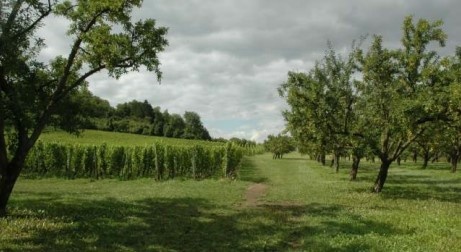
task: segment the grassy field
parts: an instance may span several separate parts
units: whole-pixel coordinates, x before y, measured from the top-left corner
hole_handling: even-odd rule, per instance
[[[406,163],[399,167],[392,167],[383,193],[379,195],[369,193],[378,165],[365,163],[359,171],[359,181],[348,182],[348,163],[337,175],[328,167],[323,167],[296,154],[292,154],[281,160],[272,160],[270,154],[244,158],[238,181],[212,179],[199,181],[177,180],[154,182],[150,178],[131,181],[103,180],[20,179],[10,202],[10,217],[0,220],[0,250],[13,251],[243,251],[414,251],[460,251],[461,237],[461,175],[449,173],[448,164],[440,164],[422,171],[418,165]],[[249,186],[262,183],[268,186],[260,195],[255,205],[246,204]]]

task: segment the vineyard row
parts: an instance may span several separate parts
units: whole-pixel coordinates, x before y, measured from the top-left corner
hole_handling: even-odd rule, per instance
[[[69,178],[92,178],[96,179],[109,178],[117,178],[125,180],[147,177],[163,180],[178,178],[186,178],[201,179],[215,176],[228,177],[234,176],[244,154],[254,154],[255,150],[240,147],[230,143],[222,146],[175,146],[158,143],[149,146],[137,147],[98,145],[77,145],[39,142],[32,150],[25,164],[25,173],[40,176],[51,176]]]

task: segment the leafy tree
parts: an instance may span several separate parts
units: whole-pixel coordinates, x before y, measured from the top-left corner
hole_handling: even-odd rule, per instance
[[[165,110],[162,114],[163,122],[163,136],[166,137],[172,137],[173,133],[173,131],[170,126],[170,115],[168,111],[169,110]]]
[[[182,117],[178,114],[171,114],[169,117],[169,122],[168,120],[167,126],[165,130],[166,133],[165,134],[174,138],[182,138],[184,135],[185,127],[185,123]]]
[[[249,140],[241,138],[233,137],[232,138],[228,140],[236,144],[241,147],[256,147],[257,145],[258,144],[254,141]]]
[[[184,134],[184,138],[189,139],[196,139],[211,140],[209,133],[202,123],[199,115],[198,114],[194,112],[190,112],[186,111],[184,115],[185,127]]]
[[[276,159],[282,159],[284,154],[287,154],[297,149],[294,142],[292,138],[288,136],[279,134],[280,135],[275,136],[273,135],[269,135],[267,139],[264,142],[264,146],[265,150],[270,152],[273,153],[273,158]]]
[[[150,105],[146,99],[144,102],[136,101],[138,100],[134,100],[132,101],[127,103],[119,104],[117,105],[115,113],[118,116],[124,118],[124,117],[128,117],[140,119],[146,119],[151,120],[153,116],[153,109],[151,105]]]
[[[352,157],[352,164],[350,172],[350,180],[352,181],[356,180],[360,162],[362,158],[366,156],[369,151],[365,141],[363,141],[363,139],[352,137],[351,140],[351,146],[350,150]]]
[[[388,170],[392,162],[398,159],[405,149],[414,141],[423,134],[427,122],[436,120],[442,113],[437,106],[437,102],[429,94],[437,91],[436,87],[441,83],[437,80],[440,68],[436,52],[427,50],[428,45],[432,42],[439,42],[442,47],[445,42],[446,36],[441,28],[442,21],[431,22],[423,19],[414,24],[411,16],[404,19],[402,41],[403,49],[391,50],[383,48],[382,37],[375,35],[371,46],[366,54],[358,53],[358,58],[361,63],[363,78],[362,83],[358,87],[360,98],[357,106],[362,124],[367,126],[367,130],[362,131],[362,135],[373,153],[381,159],[381,166],[373,188],[373,192],[381,192],[387,178]]]
[[[94,95],[90,92],[86,86],[82,86],[74,96],[70,96],[70,98],[81,104],[82,108],[80,113],[90,118],[108,118],[114,111],[110,104],[107,100],[102,99],[99,97]]]
[[[355,70],[354,55],[350,54],[348,58],[344,59],[333,50],[329,42],[329,49],[321,62],[317,62],[315,66],[308,74],[289,72],[287,81],[279,89],[279,94],[287,99],[287,102],[290,106],[290,110],[284,111],[283,115],[288,124],[288,129],[300,146],[304,149],[312,149],[319,153],[323,165],[325,161],[325,151],[331,151],[333,155],[333,164],[337,172],[339,168],[339,160],[340,156],[351,143],[349,136],[350,129],[353,123],[353,106],[355,102],[354,84],[353,75]],[[307,146],[314,144],[314,146],[309,147]]]
[[[72,127],[76,128],[93,129],[98,129],[109,130],[108,118],[112,116],[114,110],[110,105],[108,101],[94,95],[88,90],[86,86],[82,86],[76,90],[63,101],[57,110],[58,110],[57,114],[61,116],[53,117],[59,122],[54,124],[55,126],[66,129],[65,124],[71,124],[68,128]],[[76,123],[80,124],[76,127]],[[51,123],[53,125],[53,119]],[[76,122],[80,120],[80,123]]]
[[[444,69],[446,69],[444,76],[445,88],[438,96],[440,100],[444,101],[443,108],[447,108],[448,119],[445,123],[439,126],[439,133],[441,149],[448,155],[451,163],[451,170],[453,173],[457,171],[457,165],[461,158],[461,47],[457,47],[455,57],[447,58],[444,65]]]
[[[155,107],[153,110],[153,122],[152,120],[153,128],[151,134],[152,135],[158,136],[162,136],[164,135],[163,130],[165,122],[165,120],[161,111],[160,107]]]
[[[415,148],[417,152],[423,159],[423,163],[422,167],[423,169],[427,168],[428,164],[431,159],[437,155],[440,150],[440,141],[442,140],[439,135],[441,126],[437,124],[431,124],[426,127],[424,132],[420,136],[420,137],[415,140]]]
[[[10,6],[1,11],[6,18],[0,19],[0,193],[0,215],[5,215],[7,203],[16,181],[23,167],[27,154],[34,145],[44,128],[58,112],[64,101],[70,94],[86,83],[87,78],[105,69],[109,76],[117,78],[131,71],[135,71],[143,66],[156,74],[159,80],[161,76],[158,55],[167,44],[165,37],[167,28],[157,27],[153,18],[132,23],[131,16],[132,10],[141,6],[142,0],[127,0],[93,1],[82,0],[68,1],[12,0]],[[42,38],[37,37],[36,30],[43,24],[43,20],[54,15],[62,17],[70,22],[67,33],[72,42],[67,55],[57,57],[48,62],[40,62],[37,56],[44,43]],[[10,147],[8,147],[6,139],[7,132],[11,132],[10,137]]]

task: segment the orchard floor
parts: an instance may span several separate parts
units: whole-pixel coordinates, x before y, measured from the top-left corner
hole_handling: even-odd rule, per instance
[[[330,167],[324,167],[297,154],[288,155],[282,160],[273,160],[269,154],[244,159],[238,180],[233,181],[212,179],[203,181],[177,180],[158,182],[148,179],[129,181],[107,180],[93,181],[84,179],[68,180],[51,178],[43,179],[20,178],[10,201],[9,217],[0,220],[0,251],[461,251],[461,173],[451,174],[447,164],[436,163],[424,170],[419,168],[419,164],[405,163],[400,166],[392,166],[384,191],[380,194],[373,194],[369,192],[379,164],[362,163],[356,183],[348,181],[348,161],[343,160],[342,169],[337,175]]]

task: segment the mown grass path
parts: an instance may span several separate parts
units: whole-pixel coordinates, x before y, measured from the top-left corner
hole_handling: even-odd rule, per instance
[[[408,163],[401,167],[392,167],[384,192],[379,195],[368,193],[378,164],[363,164],[359,173],[359,182],[349,182],[347,161],[337,175],[328,167],[323,167],[294,153],[281,160],[272,160],[269,154],[244,159],[238,181],[209,179],[200,181],[178,180],[155,182],[150,178],[130,181],[106,180],[20,179],[12,197],[10,218],[0,220],[0,250],[13,251],[354,251],[458,251],[461,243],[461,174],[450,174],[443,163],[422,171],[416,166]],[[258,192],[253,195],[247,195],[250,188],[256,188]]]

